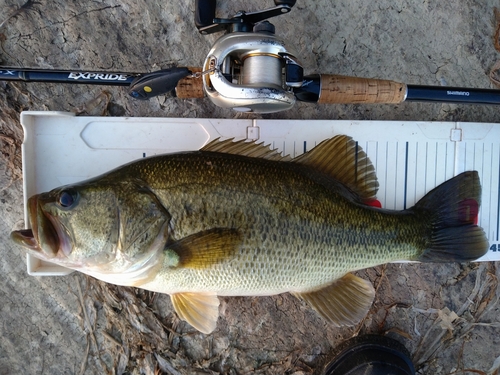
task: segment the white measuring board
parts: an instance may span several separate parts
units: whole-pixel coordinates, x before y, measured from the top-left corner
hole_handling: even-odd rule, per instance
[[[374,164],[380,184],[378,198],[384,208],[401,210],[410,207],[424,195],[439,184],[465,170],[478,169],[483,187],[483,197],[478,222],[485,230],[490,242],[490,250],[481,260],[500,260],[499,217],[500,124],[484,124],[441,122],[417,122],[322,120],[247,120],[160,118],[79,117],[63,112],[22,112],[21,120],[25,133],[23,152],[24,202],[34,194],[99,175],[127,162],[156,154],[199,149],[211,140],[218,138],[255,139],[296,157],[323,140],[339,134],[346,134],[354,138],[366,152]],[[28,255],[28,273],[32,275],[64,275],[73,271],[37,259]],[[28,223],[26,209],[24,222]]]

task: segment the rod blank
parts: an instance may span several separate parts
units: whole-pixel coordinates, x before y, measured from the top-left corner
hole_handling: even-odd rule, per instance
[[[30,69],[8,68],[0,67],[0,80],[14,81],[37,82],[60,83],[85,84],[120,86],[129,86],[132,81],[139,75],[135,73],[111,72],[74,71],[58,70],[42,70]]]
[[[407,85],[407,94],[406,101],[435,102],[460,103],[497,105],[500,104],[500,90],[486,89],[479,89],[439,86],[429,86]]]

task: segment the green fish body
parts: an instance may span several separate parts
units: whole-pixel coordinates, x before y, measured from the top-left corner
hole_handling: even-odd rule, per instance
[[[367,312],[375,295],[371,283],[352,275],[351,271],[399,260],[442,261],[469,261],[481,256],[489,249],[484,233],[474,222],[479,208],[481,190],[477,172],[465,172],[433,190],[412,208],[404,211],[392,211],[371,207],[365,204],[375,198],[378,185],[373,167],[363,150],[349,137],[338,136],[322,143],[309,152],[291,161],[263,146],[242,142],[213,142],[200,151],[163,155],[136,161],[99,177],[30,198],[29,203],[31,230],[14,232],[12,237],[36,256],[75,269],[111,283],[134,286],[171,295],[173,305],[180,317],[204,333],[214,331],[218,315],[218,296],[240,296],[271,295],[290,292],[306,301],[327,320],[337,326],[357,323]]]

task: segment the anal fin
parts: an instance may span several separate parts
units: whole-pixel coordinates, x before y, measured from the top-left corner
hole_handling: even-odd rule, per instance
[[[326,320],[337,327],[344,326],[351,326],[357,324],[365,317],[369,310],[373,301],[375,295],[375,291],[371,283],[352,274],[347,274],[328,286],[315,291],[302,293],[294,293],[294,295],[304,300]]]
[[[219,313],[218,309],[220,301],[215,293],[179,293],[171,295],[171,300],[173,304],[174,308],[180,319],[184,320],[202,333],[209,334],[215,330]]]

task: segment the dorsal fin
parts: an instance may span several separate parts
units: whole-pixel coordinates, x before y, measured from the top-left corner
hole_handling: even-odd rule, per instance
[[[224,153],[264,159],[276,161],[290,161],[291,157],[288,155],[284,156],[275,149],[271,149],[269,145],[265,146],[263,141],[262,143],[249,142],[246,140],[234,141],[234,138],[221,141],[218,137],[209,143],[200,150],[203,151],[219,152]]]
[[[322,142],[308,152],[299,156],[292,161],[309,166],[319,171],[332,177],[347,186],[359,195],[361,199],[366,200],[375,199],[379,186],[373,165],[361,147],[352,138],[345,135],[339,135]]]

